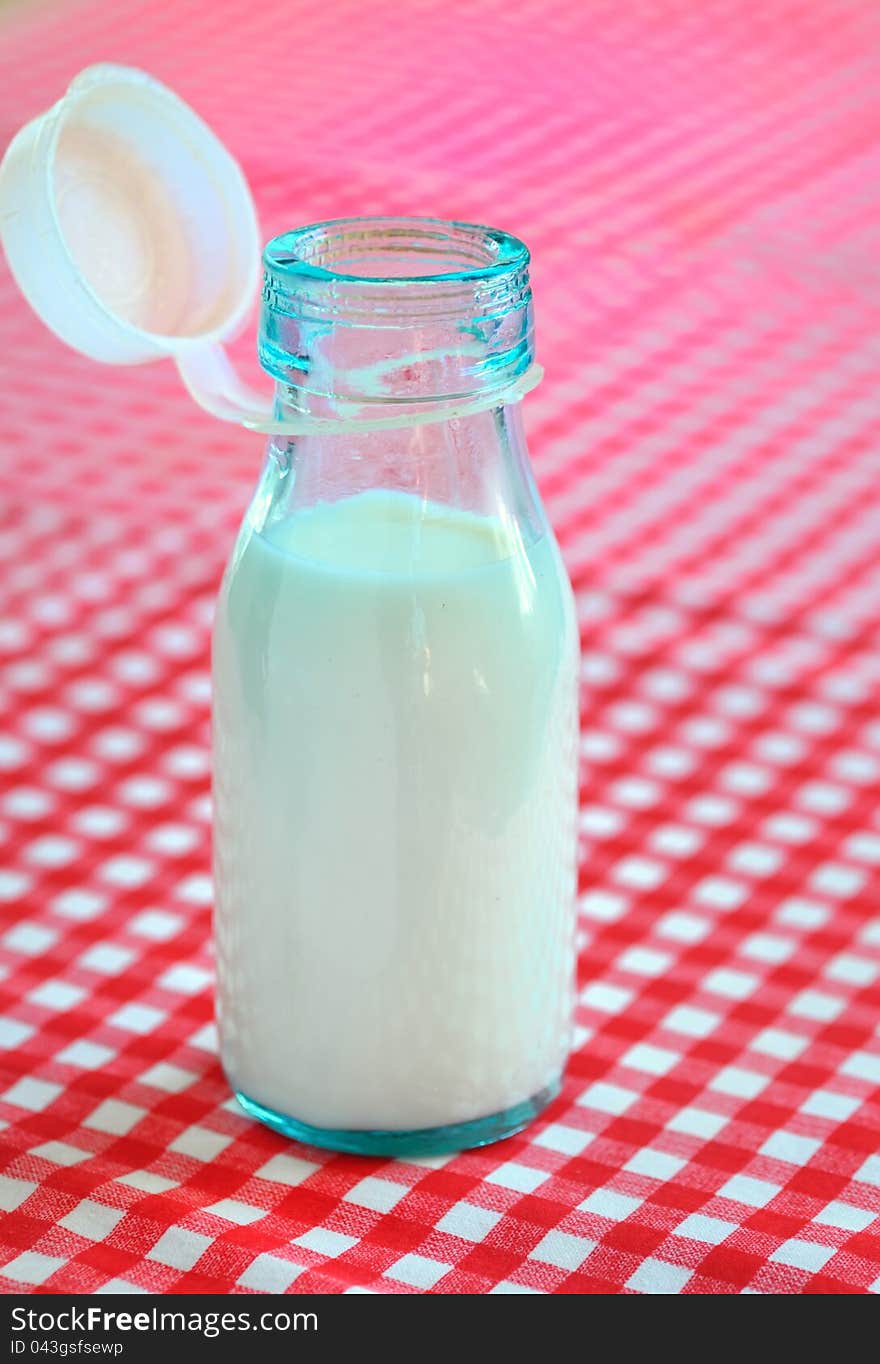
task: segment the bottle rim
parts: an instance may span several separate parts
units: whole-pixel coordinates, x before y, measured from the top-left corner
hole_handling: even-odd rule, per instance
[[[270,240],[263,253],[265,272],[283,286],[284,280],[307,279],[375,288],[414,285],[470,284],[484,280],[488,282],[529,267],[530,254],[524,242],[506,231],[479,224],[430,217],[402,216],[398,217],[353,217],[324,220],[283,233]],[[372,257],[400,259],[400,268],[392,271],[344,268],[362,262],[369,263]],[[460,258],[453,268],[432,269],[406,268],[406,262],[433,257],[451,266],[456,255]]]

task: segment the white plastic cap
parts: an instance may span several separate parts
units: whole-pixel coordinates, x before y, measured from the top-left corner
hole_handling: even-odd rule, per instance
[[[230,421],[266,414],[267,401],[242,385],[224,357],[220,343],[234,335],[247,317],[256,291],[260,267],[260,236],[251,194],[239,166],[204,122],[169,89],[140,70],[103,63],[80,72],[58,104],[26,125],[11,142],[0,166],[0,235],[13,275],[35,312],[69,346],[101,362],[130,365],[166,356],[174,357],[193,396],[212,412]]]

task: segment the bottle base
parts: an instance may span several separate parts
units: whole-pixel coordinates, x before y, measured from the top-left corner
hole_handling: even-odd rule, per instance
[[[234,1095],[245,1113],[286,1136],[307,1144],[331,1150],[361,1155],[399,1157],[448,1153],[484,1146],[511,1136],[525,1128],[560,1092],[561,1080],[557,1079],[530,1098],[505,1110],[472,1121],[415,1130],[381,1130],[333,1129],[316,1127],[271,1109],[238,1091]]]

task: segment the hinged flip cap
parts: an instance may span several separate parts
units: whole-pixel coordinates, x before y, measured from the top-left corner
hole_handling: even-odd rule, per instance
[[[348,427],[346,421],[273,418],[271,399],[245,385],[231,364],[222,345],[237,333],[249,312],[260,276],[260,236],[252,197],[240,167],[204,122],[168,88],[138,69],[103,63],[80,72],[58,104],[23,127],[10,144],[0,166],[0,235],[14,278],[39,318],[73,349],[107,364],[129,365],[171,356],[193,398],[212,415],[264,431],[292,433]],[[533,364],[502,398],[515,402],[539,380],[542,371]],[[377,426],[410,423],[411,417],[372,422]],[[484,401],[461,406],[460,413],[488,406]]]
[[[236,420],[270,416],[270,400],[248,390],[225,362],[220,343],[238,332],[253,302],[260,272],[260,235],[250,190],[238,165],[205,123],[177,96],[143,71],[104,63],[79,73],[57,105],[25,126],[12,141],[0,166],[0,234],[13,275],[35,312],[66,344],[98,361],[126,365],[172,356],[195,400],[219,417]]]

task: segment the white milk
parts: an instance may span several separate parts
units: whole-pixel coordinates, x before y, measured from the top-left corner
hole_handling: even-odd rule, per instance
[[[410,494],[374,491],[306,509],[258,534],[245,529],[223,584],[215,632],[216,908],[223,1062],[235,1090],[282,1114],[324,1128],[409,1130],[477,1119],[524,1101],[557,1079],[566,1060],[571,1009],[575,835],[576,637],[570,590],[552,538],[527,548],[502,522],[425,503]]]

